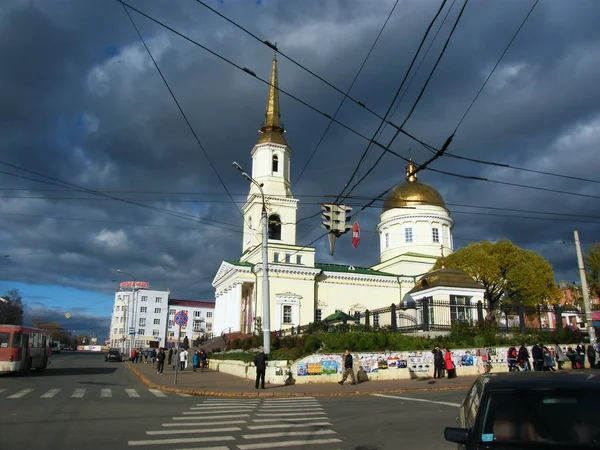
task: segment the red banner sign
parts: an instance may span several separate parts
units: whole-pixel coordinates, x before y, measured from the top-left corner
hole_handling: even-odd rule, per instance
[[[355,221],[352,227],[352,244],[354,248],[357,248],[359,244],[360,240],[360,230],[358,222]]]
[[[135,287],[139,289],[147,289],[149,286],[149,282],[140,282],[136,281],[135,283]],[[130,281],[128,282],[121,282],[119,287],[123,288],[127,287],[129,288],[133,287],[134,283],[135,282]]]

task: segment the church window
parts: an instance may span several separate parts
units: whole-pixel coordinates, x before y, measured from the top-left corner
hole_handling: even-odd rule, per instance
[[[278,172],[279,160],[277,155],[275,153],[272,158],[272,171],[273,173],[277,173]]]
[[[385,248],[389,248],[390,243],[389,240],[389,234],[387,233],[385,233]]]
[[[318,322],[322,320],[322,310],[320,309],[316,309],[315,312],[315,321]]]
[[[274,214],[269,217],[268,222],[268,239],[277,240],[281,240],[281,220],[279,216]]]
[[[439,229],[437,228],[433,228],[432,231],[432,239],[433,243],[439,243],[440,241]]]
[[[413,231],[411,227],[407,227],[409,228],[405,228],[405,242],[408,243],[412,243],[413,241]]]
[[[292,322],[292,306],[290,305],[283,305],[283,323],[286,324],[291,324]]]
[[[274,262],[279,262],[280,257],[280,253],[276,252],[274,252]]]
[[[302,265],[302,255],[297,255],[296,258],[296,263],[300,265],[301,263]]]
[[[470,304],[470,298],[462,296],[455,296],[451,295],[450,298],[450,307],[451,325],[458,321],[459,322],[470,321],[472,318],[472,308]]]
[[[291,264],[291,254],[287,253],[285,255],[285,263],[289,264],[290,262]]]

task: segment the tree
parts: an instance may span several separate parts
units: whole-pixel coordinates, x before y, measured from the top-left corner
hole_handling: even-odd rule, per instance
[[[585,256],[585,265],[587,269],[586,275],[589,287],[590,294],[595,297],[600,297],[600,243],[598,242],[591,247],[589,251]]]
[[[545,259],[535,252],[517,247],[508,240],[502,240],[495,243],[484,241],[472,243],[465,247],[444,258],[444,265],[449,268],[454,268],[462,270],[470,275],[485,288],[485,299],[492,310],[502,301],[530,306],[541,303],[555,303],[560,297],[560,293],[554,281],[554,275],[552,267]],[[438,260],[434,268],[441,268],[442,261]]]
[[[8,292],[0,301],[0,324],[21,325],[23,324],[23,307],[22,298],[19,294],[18,290],[14,289]]]

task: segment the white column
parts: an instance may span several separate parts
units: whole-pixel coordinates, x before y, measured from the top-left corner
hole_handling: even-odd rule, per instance
[[[219,335],[224,327],[223,326],[225,310],[224,306],[224,298],[222,292],[218,292],[220,293],[216,293],[215,304],[215,308],[213,320],[213,332],[215,335]]]
[[[242,297],[242,284],[237,282],[232,290],[232,309],[231,326],[233,327],[233,331],[241,331],[241,315],[242,307],[241,309]]]

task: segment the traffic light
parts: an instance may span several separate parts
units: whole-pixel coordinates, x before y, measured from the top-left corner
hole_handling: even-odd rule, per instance
[[[352,208],[342,204],[336,205],[338,209],[339,215],[338,213],[339,218],[338,229],[338,236],[347,233],[351,228],[350,221],[353,219],[350,213],[352,210]]]
[[[334,253],[335,242],[336,238],[349,231],[351,227],[348,223],[350,219],[348,215],[352,208],[339,204],[322,204],[322,225],[328,232],[329,246],[331,255],[335,254]]]
[[[330,204],[322,204],[322,213],[321,217],[323,221],[321,226],[326,229],[330,233],[334,231],[334,227],[333,210],[336,205]]]

